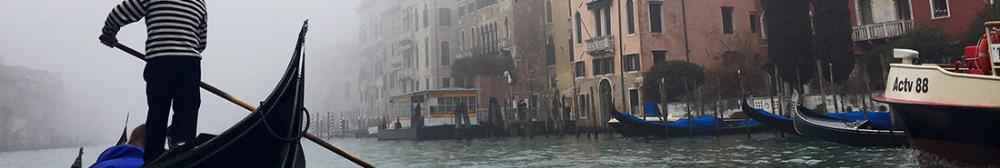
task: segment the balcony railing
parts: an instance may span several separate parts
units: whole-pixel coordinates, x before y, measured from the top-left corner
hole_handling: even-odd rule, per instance
[[[896,37],[901,35],[913,29],[914,25],[912,20],[899,20],[895,21],[885,22],[879,23],[869,24],[858,26],[853,27],[853,37],[854,41],[862,41],[880,39]]]
[[[591,54],[596,54],[606,52],[614,52],[613,43],[613,36],[609,35],[604,35],[606,36],[602,36],[586,40],[587,52]]]

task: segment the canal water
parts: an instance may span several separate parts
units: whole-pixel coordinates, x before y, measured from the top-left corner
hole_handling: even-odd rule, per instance
[[[754,134],[750,140],[745,135],[709,136],[665,139],[655,138],[622,138],[612,134],[601,134],[599,138],[588,138],[584,136],[555,136],[515,137],[471,140],[409,141],[379,141],[372,138],[361,138],[331,139],[332,143],[379,167],[918,167],[915,150],[899,148],[861,148],[845,146],[811,138],[791,136],[780,138],[775,134]],[[69,167],[76,154],[76,148],[5,152],[0,153],[0,167]],[[352,167],[352,163],[304,139],[308,167]],[[92,164],[103,146],[86,147],[84,158],[85,165]]]

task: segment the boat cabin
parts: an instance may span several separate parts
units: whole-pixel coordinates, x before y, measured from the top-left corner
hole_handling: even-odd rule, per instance
[[[472,125],[479,125],[478,120],[479,116],[476,109],[480,109],[478,103],[479,93],[479,89],[453,88],[444,88],[440,89],[425,90],[403,94],[391,97],[390,101],[391,105],[391,116],[388,117],[390,123],[395,123],[397,116],[403,128],[410,127],[414,108],[419,102],[421,109],[421,118],[423,118],[423,126],[430,126],[451,125],[455,125],[455,111],[460,103],[466,103],[469,120]]]

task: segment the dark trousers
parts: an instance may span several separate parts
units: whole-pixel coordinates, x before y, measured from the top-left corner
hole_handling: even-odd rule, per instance
[[[143,75],[146,82],[146,89],[148,110],[146,125],[144,160],[148,163],[154,160],[164,152],[164,146],[167,133],[167,125],[171,104],[174,111],[170,136],[173,142],[191,142],[195,139],[198,111],[201,102],[199,86],[201,77],[200,58],[179,56],[166,56],[148,60]]]

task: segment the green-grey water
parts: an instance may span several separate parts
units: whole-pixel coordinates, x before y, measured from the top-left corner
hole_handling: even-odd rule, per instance
[[[845,146],[811,138],[790,136],[781,139],[774,134],[754,134],[750,140],[743,135],[689,137],[668,139],[652,138],[622,138],[612,134],[601,134],[599,138],[589,138],[585,136],[553,136],[517,137],[465,140],[413,141],[379,141],[373,138],[358,138],[330,139],[332,143],[379,167],[918,167],[915,150],[901,148],[862,148]],[[68,167],[76,155],[75,148],[6,152],[0,153],[0,167]],[[310,142],[302,141],[306,151],[308,167],[353,167],[352,163]],[[101,150],[101,146],[87,147],[84,164],[91,164]]]
[[[917,167],[915,153],[912,149],[894,148],[862,148],[846,146],[810,138],[789,136],[781,139],[774,134],[754,134],[750,140],[744,135],[734,135],[718,137],[713,136],[665,139],[655,138],[622,138],[608,134],[604,134],[597,138],[569,136],[559,137],[558,136],[525,138],[519,137],[492,139],[428,141],[421,142],[405,141],[379,141],[372,139],[335,139],[333,142],[380,167]],[[318,160],[310,159],[321,165],[349,165],[348,161],[336,158]],[[316,148],[312,148],[311,154],[332,157],[337,157]]]

